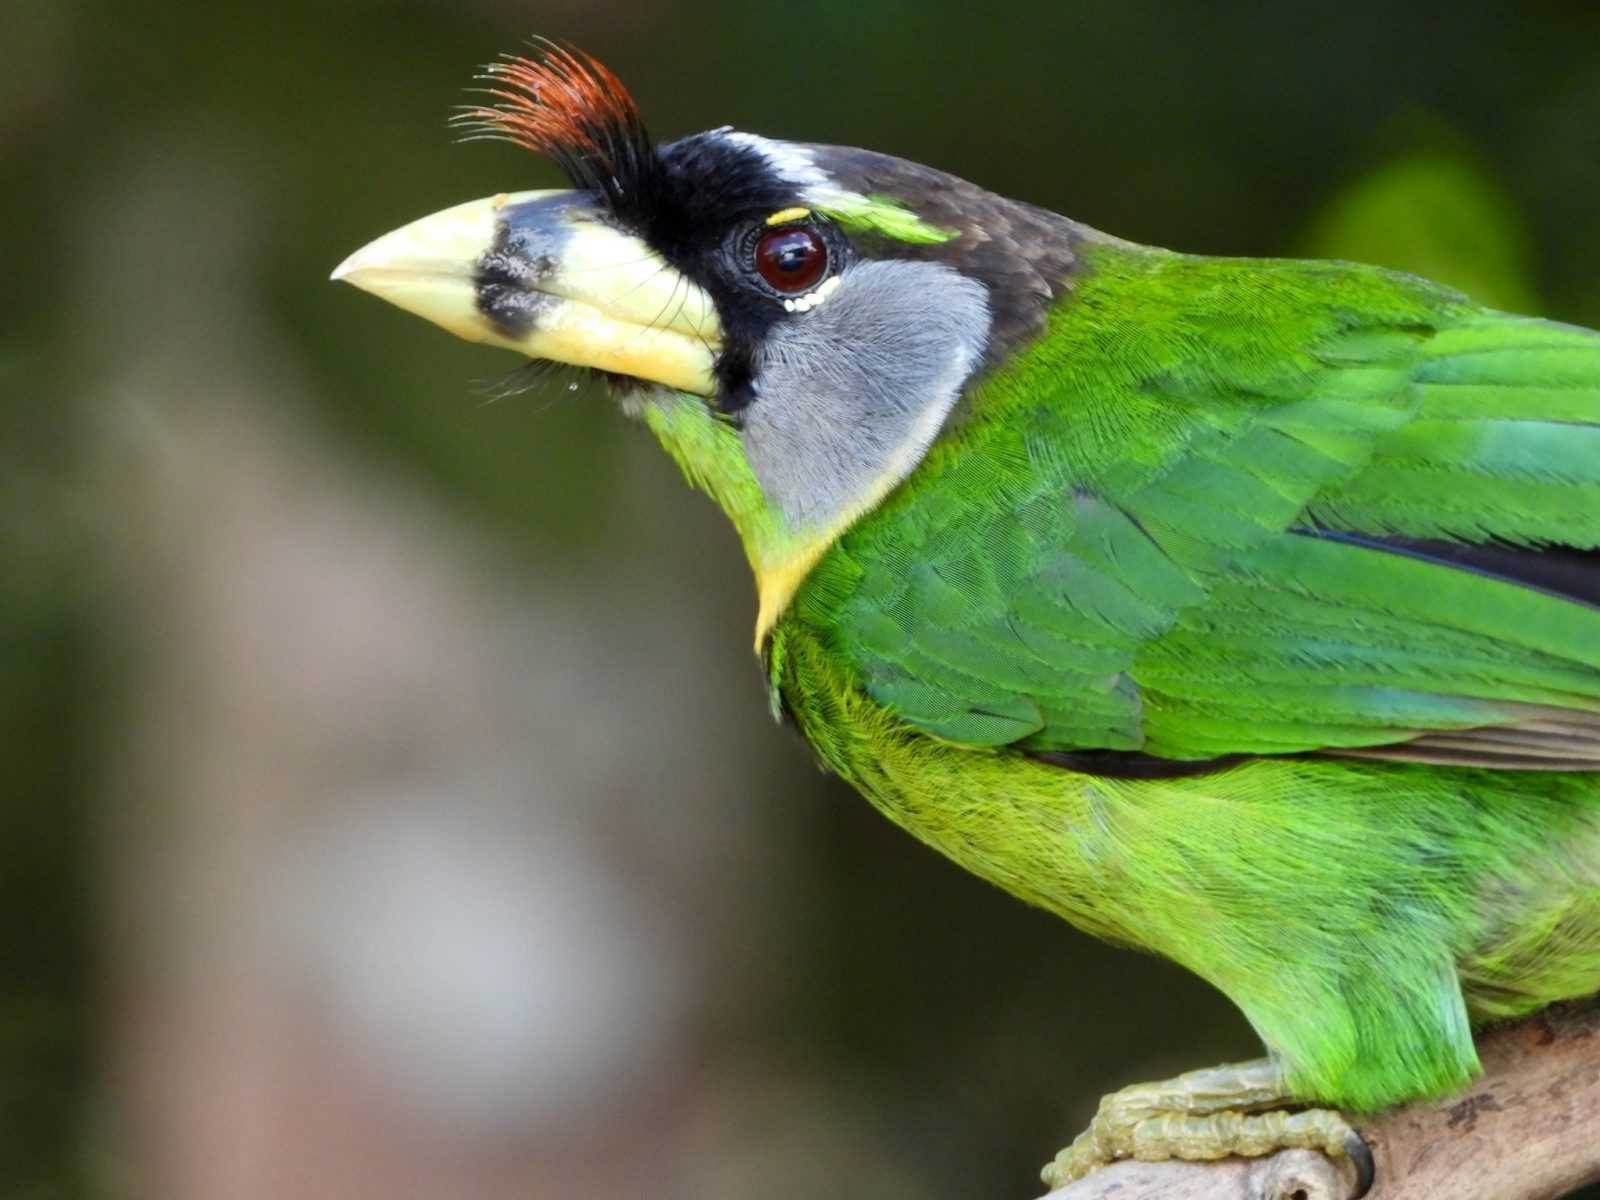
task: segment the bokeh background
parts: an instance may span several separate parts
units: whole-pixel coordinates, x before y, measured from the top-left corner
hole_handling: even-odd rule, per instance
[[[410,218],[483,193],[560,183],[550,166],[508,146],[453,144],[444,122],[477,64],[539,32],[586,45],[628,80],[660,137],[727,123],[775,135],[873,146],[931,163],[1128,237],[1208,253],[1342,255],[1423,271],[1503,306],[1600,324],[1600,7],[1591,2],[1186,4],[1133,0],[822,0],[799,7],[734,0],[353,0],[237,5],[159,0],[5,0],[0,23],[0,939],[0,1196],[201,1198],[1029,1197],[1039,1164],[1085,1121],[1103,1090],[1256,1050],[1229,1004],[1175,967],[1102,946],[966,877],[886,824],[769,721],[749,645],[753,592],[731,530],[587,384],[492,399],[513,359],[458,342],[325,276],[350,249]]]

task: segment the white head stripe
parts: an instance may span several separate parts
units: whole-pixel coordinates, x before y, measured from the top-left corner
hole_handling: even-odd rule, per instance
[[[771,171],[792,185],[810,206],[822,209],[852,208],[865,202],[865,198],[858,193],[838,187],[826,173],[818,167],[808,152],[795,144],[777,141],[743,131],[718,132],[724,140],[753,151],[762,157]]]

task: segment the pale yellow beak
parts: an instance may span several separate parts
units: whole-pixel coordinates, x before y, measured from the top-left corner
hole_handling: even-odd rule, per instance
[[[348,257],[332,274],[469,340],[501,346],[535,358],[600,369],[705,396],[715,393],[714,363],[721,346],[721,324],[710,296],[637,238],[608,225],[590,195],[573,191],[528,191],[477,200],[438,212],[380,237]]]

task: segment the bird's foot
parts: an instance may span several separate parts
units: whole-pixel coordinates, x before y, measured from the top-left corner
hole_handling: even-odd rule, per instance
[[[1168,1081],[1133,1085],[1103,1098],[1091,1125],[1040,1172],[1045,1185],[1057,1189],[1116,1159],[1133,1158],[1143,1161],[1217,1159],[1233,1155],[1255,1157],[1286,1149],[1307,1149],[1349,1158],[1357,1176],[1357,1196],[1365,1192],[1372,1174],[1371,1156],[1363,1140],[1337,1111],[1294,1107],[1277,1064],[1265,1059],[1190,1072]]]

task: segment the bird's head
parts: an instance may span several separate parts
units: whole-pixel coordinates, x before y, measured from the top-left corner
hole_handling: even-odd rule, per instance
[[[606,68],[581,53],[546,45],[531,57],[505,59],[486,69],[490,103],[462,113],[467,133],[511,140],[557,161],[574,190],[513,192],[458,205],[395,230],[352,254],[333,274],[468,339],[603,373],[627,411],[644,419],[694,482],[712,494],[736,525],[755,569],[761,596],[758,642],[828,545],[915,469],[976,377],[1043,328],[1047,306],[1064,285],[1086,230],[1050,213],[1002,198],[922,165],[858,149],[772,140],[724,127],[658,145],[649,138],[632,97]]]

